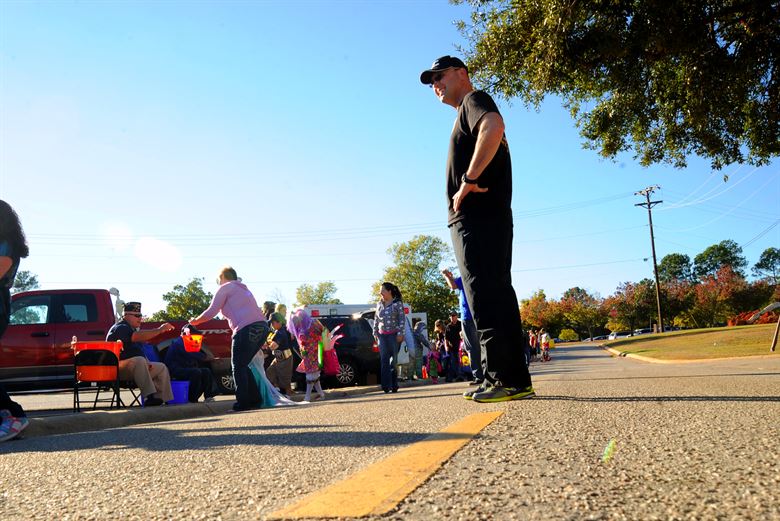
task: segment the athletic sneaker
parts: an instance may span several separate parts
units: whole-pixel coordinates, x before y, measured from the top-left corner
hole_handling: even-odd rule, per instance
[[[463,397],[468,400],[472,400],[474,395],[477,393],[481,393],[486,391],[487,387],[485,383],[483,382],[477,387],[473,389],[471,389],[463,393]]]
[[[531,386],[521,389],[510,387],[493,386],[481,392],[472,394],[473,401],[484,403],[501,402],[505,401],[525,399],[535,396],[534,390]]]
[[[4,441],[12,439],[18,436],[29,424],[29,420],[25,417],[20,417],[18,418],[10,416],[4,416],[3,419],[2,424],[0,424],[0,441]]]

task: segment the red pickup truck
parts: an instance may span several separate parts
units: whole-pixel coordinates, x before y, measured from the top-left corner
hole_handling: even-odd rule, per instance
[[[72,387],[74,375],[71,340],[74,335],[81,341],[104,340],[110,327],[115,323],[114,305],[108,291],[100,289],[84,289],[80,290],[38,290],[19,293],[12,296],[10,323],[0,342],[0,382],[10,390],[31,389],[59,389]],[[230,364],[231,333],[226,320],[212,320],[198,326],[204,333],[204,344],[216,357],[210,364],[223,391],[231,393],[234,388]],[[177,329],[172,332],[160,335],[152,340],[160,350],[166,347],[177,334],[186,321],[170,321]],[[152,329],[158,327],[159,321],[142,324],[142,329]]]

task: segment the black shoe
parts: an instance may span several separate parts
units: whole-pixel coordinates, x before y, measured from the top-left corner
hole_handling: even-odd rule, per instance
[[[241,405],[237,402],[235,402],[232,407],[231,410],[235,412],[240,412],[252,410],[257,408],[257,407],[250,405]]]
[[[150,396],[144,399],[144,406],[147,407],[160,406],[164,403],[162,399],[152,396]]]
[[[383,392],[387,394],[388,393],[390,392],[390,389],[385,389],[387,388],[383,389]]]
[[[393,393],[397,393],[399,389],[398,387],[394,387],[396,388],[392,388],[391,392]]]

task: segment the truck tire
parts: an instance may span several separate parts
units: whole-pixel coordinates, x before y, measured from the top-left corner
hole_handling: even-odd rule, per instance
[[[339,373],[335,376],[339,386],[342,387],[353,386],[357,384],[360,376],[359,368],[357,366],[351,359],[347,358],[339,361]]]
[[[235,394],[235,382],[232,375],[228,373],[220,376],[216,377],[217,383],[221,394]]]

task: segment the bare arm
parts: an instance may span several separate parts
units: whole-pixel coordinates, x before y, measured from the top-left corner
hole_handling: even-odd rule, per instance
[[[8,272],[11,267],[13,262],[11,258],[6,256],[0,256],[0,277],[2,277]]]
[[[500,114],[496,112],[489,112],[483,116],[478,124],[478,135],[474,153],[468,170],[466,174],[469,179],[476,179],[479,177],[495,155],[504,137],[505,126],[502,118]]]
[[[165,333],[176,328],[171,324],[166,322],[155,329],[135,331],[132,335],[132,342],[146,342],[162,333]]]
[[[454,278],[452,274],[449,270],[445,269],[441,271],[442,274],[445,278],[447,282],[449,288],[453,290],[457,290],[458,289],[457,285],[454,280]]]

